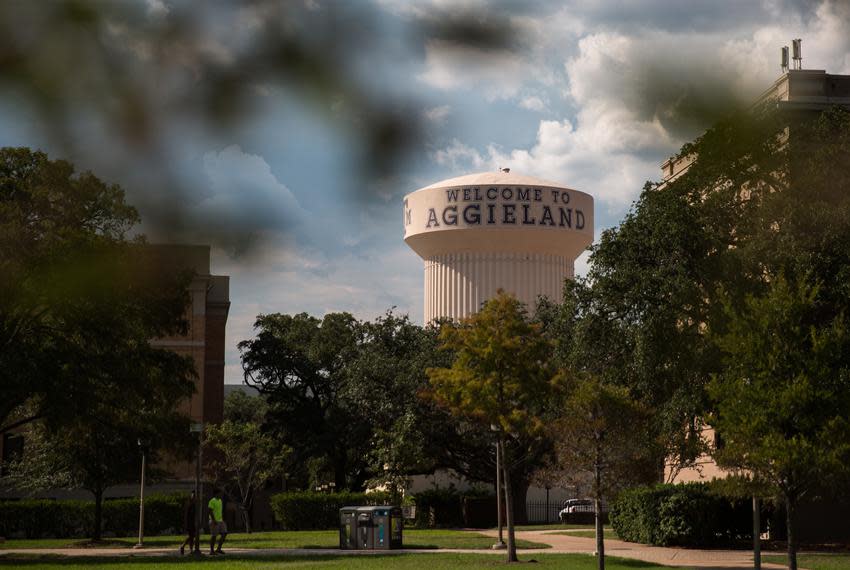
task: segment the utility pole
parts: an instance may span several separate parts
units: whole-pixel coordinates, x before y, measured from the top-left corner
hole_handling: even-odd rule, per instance
[[[760,503],[759,498],[755,495],[753,495],[753,548],[754,570],[761,570],[761,554],[760,531]]]
[[[503,538],[503,514],[502,497],[501,448],[497,440],[496,447],[496,487],[497,509],[498,537],[498,542],[491,546],[492,549],[502,549],[506,548],[506,544]],[[490,427],[493,429],[494,425]]]
[[[134,548],[139,549],[144,547],[143,541],[144,539],[144,498],[146,471],[146,443],[142,439],[138,439],[137,442],[141,452],[141,458],[140,495],[139,518],[138,541]]]
[[[194,548],[193,555],[200,556],[200,540],[202,520],[202,499],[201,494],[202,490],[201,483],[202,447],[203,422],[195,422],[190,426],[190,431],[197,434],[198,442],[195,471],[195,492],[196,502],[195,515],[196,519]]]

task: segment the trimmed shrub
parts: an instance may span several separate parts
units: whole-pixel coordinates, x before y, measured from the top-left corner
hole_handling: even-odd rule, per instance
[[[659,485],[655,487],[642,487],[624,491],[613,504],[610,517],[613,528],[622,540],[662,546],[674,545],[685,546],[709,546],[726,545],[752,537],[751,504],[745,499],[725,497],[713,492],[708,484],[699,483],[672,485]]]
[[[339,527],[339,511],[342,507],[351,506],[360,506],[383,505],[389,504],[390,497],[388,493],[379,492],[373,493],[363,493],[341,492],[328,494],[309,492],[289,492],[273,495],[270,500],[272,509],[277,521],[283,530],[318,530],[335,529]]]
[[[0,536],[31,538],[84,538],[93,534],[94,518],[94,501],[33,499],[0,501]],[[149,535],[170,534],[179,530],[182,525],[183,506],[187,496],[183,494],[168,495],[152,495],[145,498],[145,533]],[[138,532],[139,502],[137,498],[104,500],[103,505],[103,531],[118,536],[128,536]]]
[[[456,528],[464,526],[463,507],[463,495],[454,488],[435,488],[424,490],[415,494],[413,499],[416,506],[415,527],[420,528],[440,528],[449,527]]]

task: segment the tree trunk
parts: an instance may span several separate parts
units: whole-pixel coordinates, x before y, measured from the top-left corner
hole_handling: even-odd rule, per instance
[[[242,514],[243,524],[246,534],[251,534],[251,528],[249,512],[245,505],[242,505],[240,510]]]
[[[502,464],[505,492],[505,509],[507,532],[507,562],[518,562],[515,539],[512,498],[510,495],[511,483],[509,466],[510,462],[505,453],[505,448],[501,436],[499,443],[502,451]]]
[[[96,489],[94,492],[95,503],[94,508],[94,527],[92,537],[92,541],[96,542],[101,540],[102,518],[102,513],[103,489]]]
[[[788,566],[789,570],[797,570],[797,551],[796,538],[794,530],[794,518],[796,507],[796,497],[791,494],[786,494],[786,522],[787,544],[787,550]]]
[[[600,466],[600,458],[601,452],[597,448],[597,460],[594,469],[594,499],[595,521],[596,547],[596,551],[598,562],[598,570],[604,570],[605,566],[604,549],[604,532],[601,509],[602,504],[601,497],[601,476],[602,470]]]
[[[513,503],[514,523],[520,525],[528,523],[527,508],[527,496],[529,485],[527,478],[523,477],[513,479],[510,489]]]
[[[345,461],[337,458],[334,464],[334,470],[335,488],[338,490],[343,490],[348,489],[346,482],[346,468]],[[352,490],[357,491],[360,489],[353,489]]]

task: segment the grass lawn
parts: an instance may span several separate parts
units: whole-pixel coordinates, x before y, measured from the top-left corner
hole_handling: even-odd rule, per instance
[[[259,532],[250,534],[234,533],[228,535],[225,546],[233,548],[338,548],[339,543],[338,532],[333,530],[325,531],[289,531]],[[404,529],[404,548],[418,549],[454,548],[465,549],[489,549],[494,539],[475,532],[445,529],[430,530]],[[10,539],[0,545],[0,550],[9,549],[83,547],[86,541],[70,539]],[[183,541],[184,536],[155,536],[144,539],[145,545],[152,547],[172,547],[176,549]],[[137,541],[136,537],[110,539],[100,546],[104,547],[133,546]],[[518,548],[549,548],[546,544],[517,540]],[[202,536],[202,546],[208,544],[209,536]]]
[[[850,554],[842,553],[838,554],[824,553],[822,554],[797,554],[798,566],[810,570],[846,570],[850,569]],[[761,559],[765,562],[769,562],[783,565],[787,564],[787,559],[785,555],[763,555]]]
[[[505,567],[503,555],[459,554],[452,553],[424,554],[391,554],[346,556],[336,555],[308,556],[262,556],[240,557],[233,555],[196,561],[189,557],[150,558],[146,557],[99,558],[93,557],[75,558],[16,557],[12,559],[0,555],[0,566],[12,563],[21,568],[37,568],[45,570],[81,570],[93,568],[130,568],[134,570],[207,569],[215,568],[254,569],[266,570],[295,568],[348,569],[424,569],[435,570],[464,568],[464,570],[487,569]],[[593,556],[577,554],[520,555],[522,561],[536,560],[535,568],[569,568],[573,570],[595,570],[597,562]],[[606,557],[606,567],[611,570],[672,570],[672,567],[655,565],[639,561]]]

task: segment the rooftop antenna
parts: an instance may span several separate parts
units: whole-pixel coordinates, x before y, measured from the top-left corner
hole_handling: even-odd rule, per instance
[[[801,70],[802,68],[801,42],[803,40],[799,39],[792,39],[792,58],[794,62],[794,69]]]
[[[783,46],[781,49],[781,64],[782,72],[784,73],[788,72],[789,68],[789,50],[788,46]]]

